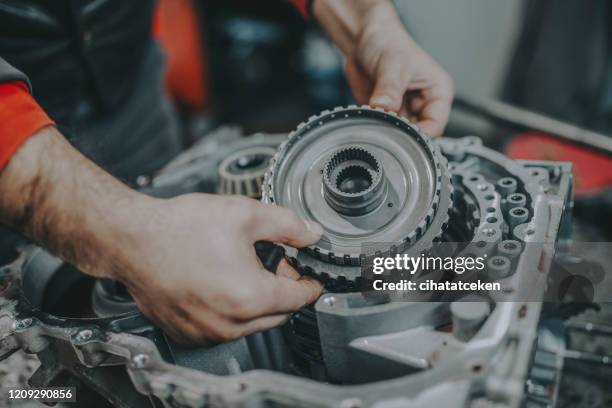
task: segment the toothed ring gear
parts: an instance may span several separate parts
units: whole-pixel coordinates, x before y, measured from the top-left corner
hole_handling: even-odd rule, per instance
[[[447,222],[452,199],[452,188],[446,160],[435,144],[412,123],[392,113],[369,107],[350,106],[323,112],[300,125],[281,146],[271,161],[265,175],[262,194],[262,201],[292,209],[299,217],[317,222],[324,227],[324,235],[316,244],[299,251],[286,248],[294,264],[303,273],[316,275],[327,281],[351,285],[359,278],[362,264],[373,255],[427,250],[442,234]]]

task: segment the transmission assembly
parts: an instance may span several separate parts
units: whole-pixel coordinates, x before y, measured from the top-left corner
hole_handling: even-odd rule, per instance
[[[304,219],[316,221],[325,229],[320,241],[306,249],[283,248],[290,262],[302,273],[313,276],[325,283],[326,291],[314,305],[297,312],[285,326],[212,347],[187,348],[175,344],[138,312],[125,288],[115,282],[89,279],[39,248],[29,248],[14,263],[2,269],[4,304],[0,312],[0,357],[20,349],[37,355],[41,365],[29,382],[37,386],[77,384],[79,392],[98,394],[117,407],[157,406],[332,407],[519,407],[536,397],[543,407],[556,401],[558,366],[542,358],[538,337],[545,294],[550,291],[549,268],[560,246],[568,239],[572,197],[571,165],[565,163],[514,161],[484,146],[477,137],[432,140],[407,120],[388,112],[368,107],[351,106],[323,112],[298,126],[289,136],[263,135],[241,137],[235,129],[221,129],[184,153],[154,178],[142,185],[144,191],[163,196],[198,191],[258,196],[266,203],[290,208]],[[392,296],[371,296],[363,292],[363,269],[376,256],[430,253],[443,243],[452,243],[453,254],[478,254],[486,257],[486,266],[478,278],[499,281],[503,290],[463,299],[444,295],[409,301]],[[453,278],[445,273],[434,275],[439,282]],[[415,280],[431,278],[431,274],[413,276]]]
[[[350,290],[360,275],[361,265],[367,260],[363,248],[366,243],[389,243],[390,247],[377,249],[383,253],[424,250],[430,247],[434,240],[439,240],[447,224],[452,192],[450,177],[446,160],[431,140],[406,121],[385,111],[354,107],[325,113],[300,126],[280,148],[273,160],[263,185],[263,201],[290,208],[303,218],[313,220],[324,226],[325,233],[317,244],[292,255],[294,263],[306,273],[317,275],[332,290]]]

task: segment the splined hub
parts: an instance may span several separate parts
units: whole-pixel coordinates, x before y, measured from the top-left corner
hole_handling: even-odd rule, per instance
[[[426,250],[440,237],[448,219],[452,190],[446,161],[429,137],[420,132],[413,124],[395,114],[368,107],[351,106],[323,112],[303,123],[289,137],[272,159],[264,180],[262,201],[292,209],[301,218],[317,222],[324,227],[324,234],[319,242],[298,252],[288,247],[287,252],[302,272],[353,283],[361,274],[360,265],[376,252],[386,254],[411,250]]]
[[[324,167],[323,182],[325,199],[332,208],[344,215],[354,216],[367,214],[379,206],[386,197],[386,181],[383,176],[383,168],[373,154],[364,148],[357,146],[350,146],[336,150],[330,157]]]

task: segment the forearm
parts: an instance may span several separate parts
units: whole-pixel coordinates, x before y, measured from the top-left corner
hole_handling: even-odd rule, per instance
[[[313,4],[313,15],[329,35],[334,43],[340,48],[344,55],[348,56],[352,55],[360,39],[364,34],[364,30],[388,25],[402,27],[400,20],[391,1],[387,0],[315,0]]]
[[[44,246],[86,272],[98,276],[109,276],[120,267],[121,256],[112,249],[131,244],[131,233],[138,221],[139,211],[129,211],[140,205],[145,205],[149,199],[132,190],[99,168],[73,148],[54,127],[46,127],[28,139],[15,154],[0,175],[0,221],[21,232],[37,243]]]

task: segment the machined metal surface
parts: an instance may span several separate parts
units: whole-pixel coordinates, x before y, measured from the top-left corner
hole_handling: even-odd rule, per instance
[[[404,252],[414,247],[428,248],[442,234],[450,205],[451,186],[446,160],[429,137],[421,133],[413,124],[394,114],[365,106],[351,106],[323,112],[298,126],[297,130],[291,133],[274,157],[265,178],[262,198],[264,202],[289,208],[305,219],[316,221],[324,227],[324,234],[318,243],[298,253],[288,248],[295,264],[311,274],[328,278],[335,286],[341,280],[351,284],[359,277],[361,264],[375,253],[366,251],[366,243],[387,243],[387,247],[377,248],[380,253]]]
[[[326,228],[327,240],[307,251],[289,252],[301,272],[315,275],[326,282],[327,292],[313,306],[297,313],[282,333],[277,329],[244,338],[234,342],[206,348],[183,348],[172,343],[136,310],[122,309],[130,300],[121,289],[100,281],[93,286],[98,316],[60,316],[34,300],[46,291],[37,284],[21,288],[21,282],[35,282],[32,276],[44,276],[50,283],[61,269],[56,259],[42,255],[34,248],[0,272],[4,302],[0,310],[0,359],[19,349],[38,355],[42,365],[30,382],[41,387],[71,376],[119,407],[149,407],[152,399],[168,407],[372,407],[381,408],[442,406],[452,408],[472,406],[520,407],[526,395],[535,395],[538,386],[528,381],[542,304],[535,299],[546,290],[548,268],[555,255],[557,241],[567,239],[572,199],[571,167],[565,163],[515,161],[484,147],[478,138],[440,139],[434,143],[406,121],[378,110],[350,107],[324,112],[301,125],[278,151],[264,185],[264,200],[280,205],[291,204],[308,219],[326,220],[317,206],[332,209],[326,190],[340,203],[333,215],[338,223]],[[459,242],[456,254],[485,253],[494,266],[483,271],[483,278],[495,276],[505,290],[470,299],[436,298],[409,302],[368,296],[355,290],[354,282],[361,268],[351,260],[362,251],[355,225],[370,233],[382,225],[417,251],[428,249],[434,241]],[[196,175],[201,179],[216,180],[218,165],[233,152],[212,156],[193,152],[185,155],[151,183],[166,189]],[[403,211],[411,211],[420,218],[406,223],[401,231],[385,226],[383,214],[377,216],[372,227],[365,218],[385,206],[391,189],[407,195],[395,202],[394,223],[402,221]],[[354,241],[342,242],[342,262],[330,257],[331,235],[354,231]],[[308,139],[327,140],[328,131],[341,139],[322,148]],[[410,191],[416,190],[430,206],[410,202]],[[408,174],[422,178],[399,188],[399,178]],[[311,193],[293,172],[297,171],[317,187]],[[528,218],[511,219],[511,210],[524,208]],[[296,200],[295,193],[313,194],[310,200]],[[245,138],[235,142],[242,148],[253,139]],[[346,225],[346,218],[359,218],[359,223]],[[349,179],[341,173],[352,166]],[[203,184],[188,184],[196,192]],[[416,275],[415,282],[432,276]]]
[[[247,146],[227,156],[219,165],[219,179],[217,191],[220,194],[244,195],[253,198],[259,198],[264,177],[269,161],[276,151],[275,147],[263,146]]]

